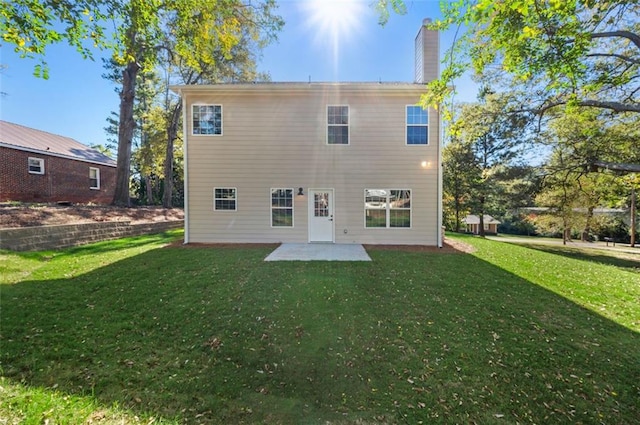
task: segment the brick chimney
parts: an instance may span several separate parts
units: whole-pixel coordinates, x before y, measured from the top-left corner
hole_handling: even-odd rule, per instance
[[[425,84],[439,77],[439,35],[438,31],[428,29],[425,27],[433,21],[429,18],[425,18],[415,40],[415,82]]]

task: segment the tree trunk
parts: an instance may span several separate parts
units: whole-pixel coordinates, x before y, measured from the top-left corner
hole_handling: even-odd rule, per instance
[[[149,175],[145,175],[144,177],[146,197],[146,201],[147,205],[153,205],[154,201],[153,193],[152,180],[151,176]]]
[[[589,236],[591,229],[591,224],[594,214],[594,207],[589,206],[591,207],[588,207],[586,219],[585,226],[581,235],[581,241],[584,242],[588,242],[589,240]]]
[[[484,220],[484,207],[485,197],[481,195],[480,200],[479,223],[479,227],[478,232],[479,236],[484,237],[485,237]]]
[[[179,121],[181,117],[182,109],[182,103],[180,102],[173,110],[167,130],[167,143],[164,166],[164,182],[163,201],[162,203],[164,208],[172,208],[173,184],[173,178],[174,142],[177,138]]]
[[[566,243],[571,240],[571,229],[569,225],[569,221],[565,215],[563,218],[563,245],[564,245],[568,244]]]
[[[630,226],[631,230],[630,243],[631,247],[635,247],[636,224],[636,193],[635,188],[632,188],[630,213],[631,212]]]
[[[136,84],[136,77],[140,68],[135,62],[129,62],[123,72],[122,89],[120,96],[120,108],[118,138],[118,147],[116,177],[116,185],[113,201],[113,205],[130,206],[130,166],[132,142],[135,127],[134,114],[134,103]]]
[[[455,232],[459,233],[460,231],[460,200],[457,193],[455,193],[454,201],[455,215]]]

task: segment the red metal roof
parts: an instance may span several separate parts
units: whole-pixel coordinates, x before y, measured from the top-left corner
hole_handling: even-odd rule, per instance
[[[46,154],[111,166],[116,166],[116,161],[98,151],[71,138],[53,134],[12,123],[0,120],[0,146],[38,153]]]

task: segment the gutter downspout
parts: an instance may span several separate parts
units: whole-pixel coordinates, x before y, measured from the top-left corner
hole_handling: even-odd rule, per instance
[[[189,229],[189,188],[189,166],[188,161],[189,155],[187,131],[188,124],[187,121],[187,107],[186,97],[180,88],[177,93],[181,96],[182,106],[183,136],[184,156],[184,177],[183,181],[184,201],[184,244],[188,244],[190,240]]]
[[[443,203],[442,199],[443,195],[443,169],[442,158],[443,130],[441,125],[440,114],[438,109],[439,140],[438,147],[438,158],[437,162],[438,166],[437,175],[437,229],[438,240],[437,243],[439,248],[443,248],[444,232],[442,225],[443,225]]]

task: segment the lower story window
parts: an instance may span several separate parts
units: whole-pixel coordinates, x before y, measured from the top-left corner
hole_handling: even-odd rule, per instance
[[[293,188],[280,188],[276,189],[271,189],[271,227],[293,227]]]
[[[226,210],[237,211],[237,188],[214,188],[214,210]]]
[[[100,189],[100,169],[92,167],[89,167],[89,173],[90,189]]]
[[[411,228],[411,189],[365,189],[365,227],[370,228]]]
[[[40,158],[36,158],[30,157],[28,159],[28,172],[31,174],[44,174],[44,159]]]

